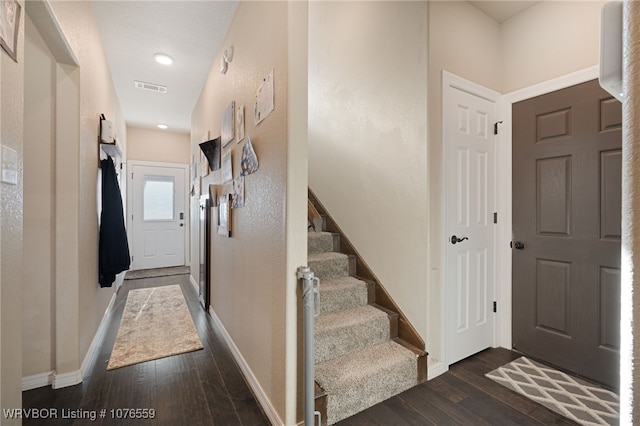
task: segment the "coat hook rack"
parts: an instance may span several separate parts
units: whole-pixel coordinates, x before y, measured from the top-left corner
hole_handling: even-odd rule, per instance
[[[100,114],[99,119],[98,144],[99,148],[108,155],[114,158],[120,158],[122,155],[121,151],[117,143],[112,124],[112,122],[106,119],[104,114]],[[98,157],[98,166],[100,169],[100,154]]]

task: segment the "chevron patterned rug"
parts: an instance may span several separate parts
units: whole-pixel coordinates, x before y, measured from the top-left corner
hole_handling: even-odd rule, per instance
[[[525,357],[521,357],[486,374],[487,377],[504,386],[582,425],[619,425],[619,396],[612,392],[531,360]]]

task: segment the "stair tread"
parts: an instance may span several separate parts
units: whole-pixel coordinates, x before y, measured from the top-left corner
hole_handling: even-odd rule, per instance
[[[416,355],[396,342],[390,340],[385,342],[348,353],[339,357],[317,364],[315,368],[315,378],[318,383],[328,394],[336,389],[342,388],[376,374],[382,374],[406,363],[415,363],[417,359]]]

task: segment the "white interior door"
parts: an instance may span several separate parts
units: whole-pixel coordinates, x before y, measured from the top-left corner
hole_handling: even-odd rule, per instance
[[[446,360],[449,365],[491,346],[493,342],[494,322],[493,305],[495,288],[494,284],[495,232],[494,224],[495,144],[494,130],[496,101],[487,98],[488,90],[481,96],[474,94],[464,81],[445,79],[443,121],[445,196],[445,228],[446,232],[444,284],[446,304],[445,309]]]
[[[147,165],[133,163],[130,172],[130,179],[132,191],[130,217],[132,232],[132,269],[144,269],[177,266],[185,265],[186,207],[186,167],[181,165]]]

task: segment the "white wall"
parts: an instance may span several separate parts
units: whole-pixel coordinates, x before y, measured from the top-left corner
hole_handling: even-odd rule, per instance
[[[24,267],[23,296],[23,366],[22,373],[24,377],[49,372],[53,369],[53,334],[54,315],[52,303],[54,291],[54,255],[55,237],[54,233],[55,189],[55,107],[56,61],[31,20],[27,15],[25,34],[25,111],[29,111],[24,119],[37,124],[24,127],[24,250],[26,262],[37,263],[37,267]]]
[[[503,60],[502,67],[503,82],[500,91],[506,93],[595,65],[599,63],[600,10],[605,1],[543,1],[504,22],[501,27],[502,53]]]
[[[189,164],[191,151],[190,136],[188,133],[179,133],[166,130],[157,130],[131,126],[127,126],[126,132],[127,136],[127,160],[133,160],[157,162]]]
[[[37,212],[32,210],[25,216],[25,226],[29,228],[24,237],[26,259],[40,268],[30,268],[24,275],[24,309],[22,313],[24,356],[24,376],[30,380],[33,375],[44,376],[46,386],[46,374],[55,370],[54,387],[74,384],[81,380],[81,368],[115,288],[101,289],[98,284],[98,213],[97,208],[98,162],[101,155],[97,143],[99,115],[103,113],[115,123],[121,145],[126,150],[126,136],[124,123],[96,26],[88,2],[50,2],[31,2],[26,6],[35,24],[29,26],[28,58],[24,63],[29,88],[18,79],[16,86],[20,92],[24,91],[28,108],[20,116],[27,124],[25,132],[26,170],[25,201],[31,208],[41,201],[48,205]],[[51,128],[41,125],[48,120]],[[19,55],[24,54],[22,43]],[[51,114],[56,118],[53,127]],[[47,46],[52,53],[45,52]]]
[[[297,361],[301,353],[297,337],[298,316],[296,267],[306,264],[306,120],[290,123],[289,110],[292,106],[306,108],[306,80],[295,64],[305,64],[306,46],[297,44],[306,32],[306,25],[298,28],[299,19],[306,16],[305,8],[284,2],[240,2],[221,48],[216,57],[192,116],[191,147],[192,153],[199,155],[198,143],[220,135],[222,114],[232,100],[245,107],[245,133],[251,140],[259,160],[259,171],[245,178],[245,207],[232,210],[232,238],[213,234],[211,248],[211,306],[232,340],[257,383],[250,380],[250,384],[258,387],[272,422],[293,425],[301,418]],[[252,115],[256,92],[264,77],[274,69],[274,110],[261,124],[255,125]],[[232,150],[233,172],[234,178],[240,175],[240,157],[244,142],[233,142],[222,151]],[[230,46],[234,46],[234,57],[225,75],[220,73],[221,50]],[[216,170],[203,180],[203,188],[208,192],[208,185],[221,183],[221,172]],[[197,225],[192,231],[192,241],[197,241]],[[302,161],[292,166],[294,160]]]
[[[309,8],[309,185],[358,250],[423,338],[427,336],[427,298],[428,260],[427,113],[427,2],[311,2]]]
[[[126,153],[126,129],[98,31],[89,2],[77,2],[55,1],[51,4],[62,30],[66,36],[71,48],[78,60],[79,97],[79,135],[77,181],[78,179],[78,212],[77,241],[69,241],[69,245],[77,247],[78,267],[77,290],[69,310],[77,312],[77,318],[69,319],[75,330],[68,332],[77,334],[78,346],[67,351],[66,355],[74,361],[65,368],[79,368],[85,356],[108,304],[114,292],[114,288],[100,288],[97,282],[98,272],[97,256],[98,240],[97,206],[96,199],[97,194],[98,172],[97,162],[100,154],[97,142],[99,122],[98,116],[103,113],[106,117],[114,122],[122,150]]]

